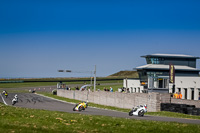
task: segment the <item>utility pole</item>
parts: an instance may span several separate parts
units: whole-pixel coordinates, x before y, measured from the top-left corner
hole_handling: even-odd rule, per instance
[[[95,64],[94,76],[94,93],[96,90],[96,66]]]
[[[91,80],[90,84],[92,87],[92,81],[93,75],[93,71],[91,71]]]
[[[94,69],[94,91],[96,91],[96,65],[95,65],[95,69]],[[58,70],[58,72],[70,72],[71,74],[72,70]],[[92,85],[92,77],[91,77],[91,85]],[[93,71],[90,71],[91,72],[91,75],[93,73]],[[77,72],[77,73],[81,73],[81,72]],[[92,76],[92,75],[91,76]]]

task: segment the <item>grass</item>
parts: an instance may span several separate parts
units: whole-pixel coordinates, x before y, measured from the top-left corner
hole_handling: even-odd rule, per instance
[[[139,76],[137,71],[121,71],[119,72],[118,72],[114,74],[110,75],[111,76],[115,77],[119,77],[128,78],[126,77],[133,78],[139,78]]]
[[[48,132],[52,133],[56,132],[77,133],[112,133],[110,132],[118,133],[139,132],[146,133],[144,132],[161,133],[159,132],[166,133],[180,132],[185,133],[200,133],[200,125],[186,124],[177,123],[173,122],[164,122],[150,121],[130,119],[117,118],[111,117],[101,116],[81,115],[83,114],[73,113],[75,114],[61,112],[32,109],[22,108],[17,107],[7,106],[0,104],[0,111],[1,109],[0,118],[1,116],[0,123],[0,132],[7,132],[14,133],[18,132],[22,133],[33,132]]]
[[[28,87],[32,87],[47,86],[55,86],[56,84],[56,82],[26,82],[22,83],[0,83],[0,88],[17,88]]]
[[[181,113],[177,113],[165,111],[162,111],[158,112],[150,112],[146,113],[149,115],[160,116],[172,117],[179,118],[194,119],[200,119],[200,116],[190,115]]]
[[[74,82],[75,80],[75,82],[79,81],[77,82],[82,81],[90,81],[91,79],[91,77],[67,77],[69,78],[65,77],[59,77],[61,78],[57,77],[59,78],[22,78],[6,79],[0,78],[0,81],[4,81],[2,82],[9,81],[15,81],[20,82],[18,81],[31,82],[61,82],[59,81],[66,82]],[[122,80],[125,78],[123,77],[118,76],[114,75],[116,76],[100,77],[96,77],[96,80],[99,81],[104,81],[108,82],[106,81],[112,82],[117,80],[118,81]],[[94,76],[92,79],[94,80]]]
[[[57,82],[25,82],[23,83],[0,83],[0,89],[3,88],[1,89],[10,88],[16,88],[17,91],[17,88],[34,87],[51,86],[56,86],[57,84]],[[113,82],[109,81],[99,81],[96,83],[101,85],[96,85],[96,88],[102,90],[105,88],[110,89],[110,87],[113,87],[113,91],[118,91],[118,88],[122,88],[123,86],[122,81],[117,81],[117,80]],[[90,84],[90,82],[89,81],[85,82],[80,81],[78,82],[62,82],[66,84],[66,86],[75,86],[75,85],[80,87],[84,84]],[[117,83],[113,85],[109,85],[109,83]],[[72,90],[75,90],[75,87],[71,87]],[[91,90],[93,90],[93,86],[92,85]],[[100,84],[105,84],[106,82],[106,85],[102,85]]]
[[[25,82],[23,83],[0,83],[0,88],[0,90],[4,90],[2,89],[1,88],[14,88],[16,89],[9,90],[9,92],[15,93],[19,92],[18,93],[28,92],[28,89],[17,89],[17,88],[26,87],[36,87],[56,85],[56,82]],[[187,115],[185,114],[169,112],[161,111],[163,112],[148,112],[147,115],[165,116],[170,117],[184,118],[193,119],[200,119],[200,116]],[[127,112],[131,110],[129,109],[124,109],[115,107],[107,106],[91,103],[90,102],[90,106],[94,107],[107,109],[120,111],[125,112]],[[63,100],[69,102],[78,103],[79,101],[77,100],[64,98],[53,95],[49,93],[44,93],[40,92],[41,94],[58,99]],[[123,83],[117,80],[112,82],[110,81],[99,81],[99,83],[101,84],[96,87],[102,90],[103,90],[104,87],[108,88],[111,86],[109,85],[101,85],[103,83]],[[121,85],[112,85],[112,86],[115,92],[119,88],[123,86]],[[80,81],[82,82],[70,82],[70,84],[68,85],[75,84],[83,84],[84,82]],[[88,84],[91,82],[85,82]],[[68,84],[67,82],[66,84]]]
[[[162,116],[169,117],[180,118],[195,119],[200,119],[200,116],[189,115],[180,113],[169,112],[165,111],[161,111],[159,112],[147,112],[146,115]],[[110,106],[106,106],[93,103],[89,103],[89,106],[94,107],[105,109],[114,110],[124,112],[128,112],[131,110],[129,109],[118,108],[116,107]],[[75,103],[82,102],[79,100],[72,99],[56,96],[58,95],[53,95],[49,93],[41,92],[38,93],[49,97],[50,97],[61,100],[68,102]]]

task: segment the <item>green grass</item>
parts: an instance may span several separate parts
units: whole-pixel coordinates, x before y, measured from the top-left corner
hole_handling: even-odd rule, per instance
[[[35,87],[50,86],[56,86],[58,82],[25,82],[23,83],[0,83],[0,89],[11,88],[16,88],[17,91],[17,88],[30,87]],[[113,91],[117,91],[119,89],[117,88],[122,88],[123,86],[122,81],[113,81],[115,82],[107,81],[98,81],[97,84],[101,84],[100,85],[96,85],[96,88],[102,90],[105,88],[110,89],[111,86],[113,89]],[[89,80],[88,82],[84,82],[80,81],[82,82],[78,81],[80,82],[62,82],[66,84],[66,86],[71,86],[76,84],[77,85],[80,87],[84,84],[90,84]],[[110,85],[108,84],[111,83],[118,83],[115,85]],[[73,87],[70,88],[73,90],[75,90],[75,88]],[[103,84],[106,83],[109,85],[101,85],[102,84]],[[93,90],[93,86],[92,85],[91,90]]]
[[[47,86],[54,86],[58,83],[54,82],[26,82],[22,83],[0,83],[0,88],[17,88],[28,87],[32,87]]]
[[[179,118],[194,119],[200,119],[200,116],[190,115],[181,113],[177,113],[165,111],[162,111],[158,112],[150,112],[146,113],[149,115],[160,116],[172,117]]]
[[[28,92],[28,89],[17,89],[17,88],[28,87],[36,87],[56,85],[56,82],[27,82],[23,83],[0,83],[0,91],[4,89],[5,88],[14,88],[16,89],[9,90],[10,93],[21,93]],[[165,116],[170,117],[184,118],[193,119],[200,119],[200,116],[195,116],[178,113],[167,112],[161,111],[163,112],[148,112],[147,115]],[[122,85],[101,85],[103,83],[122,83],[122,82],[117,80],[115,81],[99,81],[100,85],[96,85],[98,86],[96,87],[102,90],[103,90],[104,87],[109,88],[111,86],[113,87],[114,91],[117,91],[117,89],[122,87]],[[127,112],[131,110],[129,109],[124,109],[115,107],[107,106],[91,103],[90,102],[90,106],[107,109],[120,111]],[[63,100],[69,102],[78,103],[79,101],[77,100],[64,98],[53,95],[49,93],[45,93],[39,92],[47,96],[56,98],[57,99]],[[72,84],[83,84],[84,82],[80,81],[82,82],[78,81],[80,82],[70,82],[69,84],[66,82],[69,86]],[[89,84],[91,82],[86,82],[86,84]],[[72,89],[74,89],[73,87]]]
[[[147,112],[146,115],[162,116],[169,117],[180,118],[195,119],[200,119],[200,116],[189,115],[180,113],[169,112],[165,111],[161,111],[159,112]],[[94,107],[105,109],[114,110],[123,112],[127,112],[127,113],[131,110],[129,109],[125,109],[116,107],[110,106],[101,105],[93,103],[89,103],[89,106]],[[53,95],[49,93],[41,92],[38,93],[49,97],[50,97],[61,100],[68,102],[75,103],[81,102],[81,101],[73,99],[66,98],[57,96],[58,95]]]
[[[14,133],[21,132],[19,133],[36,132],[41,132],[39,133],[47,132],[54,133],[60,132],[73,133],[71,132],[78,133],[112,133],[110,132],[119,133],[127,133],[131,132],[138,133],[136,132],[149,133],[172,133],[176,132],[187,133],[200,133],[200,125],[186,124],[177,123],[173,122],[164,122],[150,121],[130,119],[117,118],[102,116],[98,116],[84,115],[75,113],[73,114],[61,112],[32,109],[22,108],[17,107],[7,106],[0,104],[0,132],[5,132]]]
[[[13,79],[0,79],[0,82],[4,82],[9,81],[7,82],[13,81],[22,82],[20,81],[27,82],[61,82],[59,81],[66,82],[90,82],[91,80],[91,78],[89,77],[85,77],[87,78],[34,78],[30,79],[32,78],[26,79],[27,78],[23,79],[25,78]],[[98,77],[96,78],[97,82],[99,81],[103,82],[101,81],[105,82],[103,81],[108,82],[112,82],[123,81],[123,78],[121,77]],[[94,81],[94,78],[93,79]]]
[[[115,77],[128,78],[126,77],[133,78],[139,78],[138,72],[136,71],[122,71],[118,72],[109,76],[113,77],[111,76]]]

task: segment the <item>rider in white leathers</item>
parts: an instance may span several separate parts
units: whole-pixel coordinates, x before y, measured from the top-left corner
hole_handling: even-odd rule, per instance
[[[16,93],[12,101],[12,105],[13,105],[18,102],[18,97]]]

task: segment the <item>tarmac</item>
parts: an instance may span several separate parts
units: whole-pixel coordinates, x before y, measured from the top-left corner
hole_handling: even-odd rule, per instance
[[[0,102],[1,102],[8,105],[8,106],[12,106],[12,100],[13,99],[15,94],[17,94],[19,99],[18,104],[17,102],[14,106],[28,108],[36,109],[40,109],[54,111],[58,111],[71,113],[75,113],[87,115],[91,115],[106,116],[123,118],[130,119],[144,120],[153,121],[174,122],[191,124],[200,124],[200,120],[190,119],[179,118],[165,117],[158,116],[144,115],[143,117],[133,116],[129,116],[128,113],[116,111],[101,109],[92,107],[88,107],[86,110],[82,111],[73,111],[73,107],[76,105],[74,103],[70,103],[63,101],[51,98],[37,94],[31,93],[10,93],[6,99],[3,95],[0,95]]]

